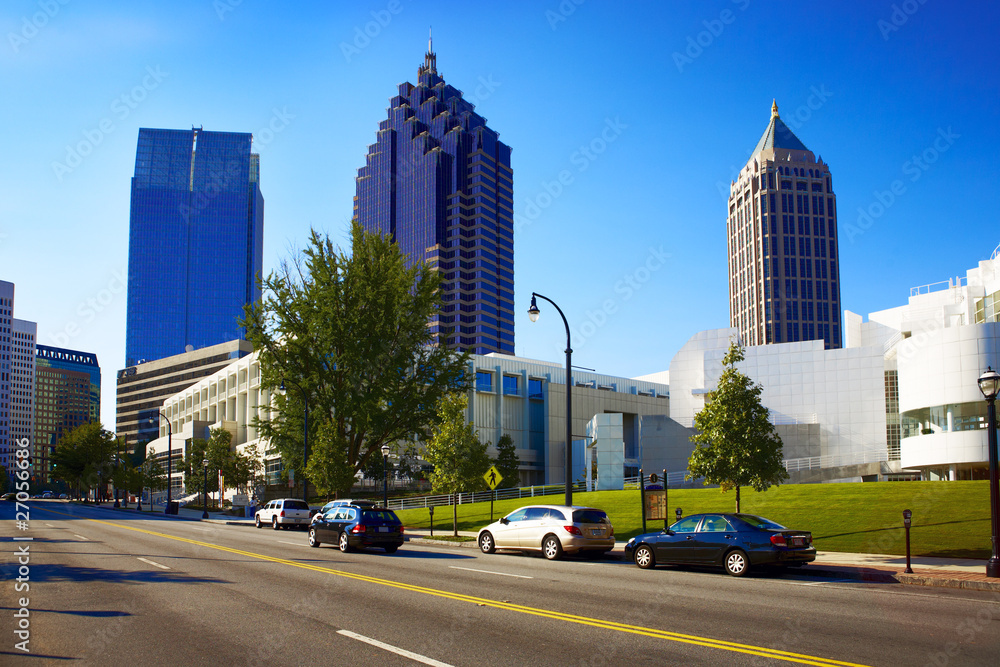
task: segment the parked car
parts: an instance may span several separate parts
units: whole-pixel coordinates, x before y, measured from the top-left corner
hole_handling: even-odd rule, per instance
[[[285,498],[270,501],[256,511],[255,516],[255,526],[260,529],[264,524],[270,524],[274,530],[296,526],[307,528],[310,522],[310,508],[304,500]]]
[[[533,505],[521,508],[480,530],[478,536],[478,544],[483,553],[492,554],[498,549],[540,552],[549,560],[559,559],[562,555],[587,552],[603,554],[611,550],[615,543],[613,526],[603,510],[588,507],[556,505]]]
[[[41,498],[44,499],[51,499],[55,497],[51,491],[46,491],[41,494]]]
[[[816,553],[810,532],[789,529],[765,518],[743,513],[737,514],[696,514],[681,519],[664,531],[639,535],[630,539],[625,548],[626,559],[631,560],[640,568],[649,569],[658,564],[694,564],[720,566],[731,576],[743,576],[753,567],[764,565],[801,566],[816,559]]]
[[[328,502],[321,509],[312,511],[311,523],[314,523],[321,518],[326,512],[335,507],[351,505],[359,507],[376,507],[377,503],[367,500],[341,499]]]
[[[337,544],[340,551],[345,552],[360,548],[375,547],[384,548],[387,553],[393,553],[404,543],[404,529],[400,520],[391,510],[365,505],[344,505],[331,507],[326,513],[317,515],[318,519],[309,527],[309,545],[316,548],[325,543]]]
[[[69,499],[69,498],[68,494],[64,493],[60,494],[59,495],[59,499]]]
[[[0,496],[0,501],[16,502],[16,498],[17,494],[16,492],[8,492]]]

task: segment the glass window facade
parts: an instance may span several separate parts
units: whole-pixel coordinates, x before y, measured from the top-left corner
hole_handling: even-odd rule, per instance
[[[198,349],[244,337],[237,320],[243,316],[243,305],[260,300],[257,279],[262,269],[263,201],[259,185],[259,157],[251,152],[252,134],[238,133],[140,128],[131,193],[126,341],[126,367],[182,353],[187,349]]]
[[[445,83],[436,70],[436,57],[430,50],[418,72],[418,84],[401,83],[368,153],[365,166],[358,170],[354,215],[364,229],[392,236],[411,263],[424,262],[441,275],[443,308],[429,323],[437,341],[450,347],[479,354],[494,352],[514,354],[513,174],[510,165],[511,149],[463,97],[462,92]]]

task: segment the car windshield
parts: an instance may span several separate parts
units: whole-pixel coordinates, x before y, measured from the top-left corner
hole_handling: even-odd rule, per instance
[[[389,510],[369,510],[367,509],[362,511],[362,520],[367,523],[388,523],[392,524],[399,523],[399,520],[393,512]]]
[[[573,510],[573,522],[577,524],[606,524],[610,522],[605,512],[600,510],[592,509]]]
[[[286,500],[284,504],[284,508],[289,510],[293,509],[300,510],[309,510],[309,506],[306,502],[299,500]]]
[[[761,517],[753,515],[742,514],[738,514],[735,516],[742,521],[756,528],[767,530],[783,530],[787,528],[777,523]]]

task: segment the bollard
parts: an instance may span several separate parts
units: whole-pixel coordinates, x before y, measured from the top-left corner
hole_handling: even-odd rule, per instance
[[[433,537],[434,524],[433,523],[434,506],[430,506],[428,507],[430,518],[430,537]]]
[[[912,573],[911,564],[910,539],[910,530],[912,511],[906,508],[903,512],[904,527],[905,531],[906,553],[906,565],[904,573]]]

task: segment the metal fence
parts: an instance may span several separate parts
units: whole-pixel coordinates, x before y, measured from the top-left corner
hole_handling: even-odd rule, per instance
[[[454,504],[469,504],[481,502],[488,502],[494,492],[489,491],[423,496],[388,500],[388,509],[399,510],[443,506],[448,506]],[[538,497],[565,494],[565,484],[554,484],[552,485],[537,485],[517,488],[499,489],[495,491],[495,500],[517,499]],[[581,481],[573,484],[573,493],[586,491],[585,486]]]

